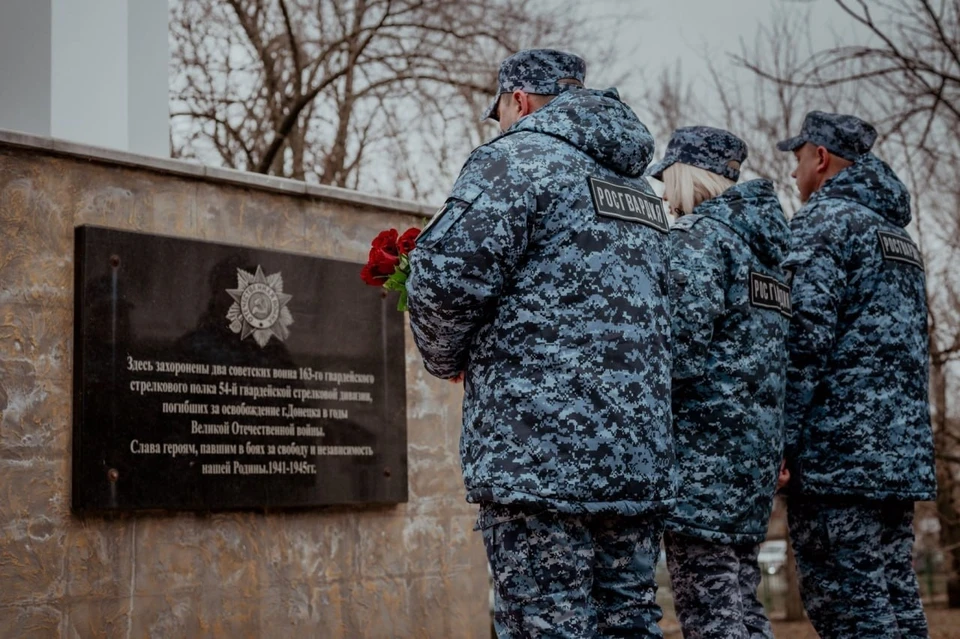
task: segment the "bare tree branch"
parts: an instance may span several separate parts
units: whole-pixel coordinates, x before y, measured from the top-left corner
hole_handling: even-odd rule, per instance
[[[436,153],[459,159],[495,130],[477,122],[484,104],[491,100],[499,60],[517,50],[532,46],[559,46],[584,53],[602,66],[604,48],[578,17],[574,0],[559,0],[547,8],[536,0],[211,0],[207,2],[171,1],[172,70],[171,88],[173,155],[195,158],[211,163],[343,186],[356,185],[372,190],[399,189],[428,199],[452,181],[458,162],[444,162],[431,169]],[[407,164],[398,182],[374,168],[401,146],[408,153],[392,160]]]

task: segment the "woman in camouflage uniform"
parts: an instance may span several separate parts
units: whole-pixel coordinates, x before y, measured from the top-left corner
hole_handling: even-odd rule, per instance
[[[680,217],[671,230],[671,298],[673,369],[672,409],[680,485],[676,507],[666,522],[665,542],[677,613],[686,639],[772,639],[770,624],[755,594],[761,577],[757,562],[758,545],[765,538],[782,454],[787,331],[790,317],[790,292],[780,265],[789,246],[789,228],[771,182],[762,179],[736,184],[747,150],[743,141],[726,131],[703,126],[675,130],[663,160],[647,173],[665,182],[665,200]]]

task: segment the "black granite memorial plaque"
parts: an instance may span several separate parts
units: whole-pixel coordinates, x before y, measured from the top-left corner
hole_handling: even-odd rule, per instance
[[[220,510],[224,509],[298,507],[350,503],[395,503],[407,500],[405,365],[403,315],[359,280],[357,264],[265,250],[84,226],[76,228],[75,333],[72,507],[78,511],[153,509]]]

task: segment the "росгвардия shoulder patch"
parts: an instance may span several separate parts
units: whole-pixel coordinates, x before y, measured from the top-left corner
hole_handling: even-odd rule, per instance
[[[778,311],[787,318],[792,318],[791,288],[774,278],[751,271],[750,276],[750,304],[755,307]]]
[[[910,264],[918,267],[923,270],[924,267],[922,257],[918,248],[911,240],[896,234],[877,230],[877,232],[883,259]]]
[[[595,210],[598,215],[630,222],[635,222],[643,224],[663,233],[669,233],[669,223],[660,198],[629,187],[588,176],[589,185]]]

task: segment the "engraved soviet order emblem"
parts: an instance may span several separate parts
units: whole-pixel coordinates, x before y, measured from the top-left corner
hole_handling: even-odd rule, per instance
[[[255,275],[238,268],[238,288],[225,290],[235,300],[226,316],[230,323],[230,329],[235,333],[239,333],[242,340],[251,335],[260,347],[264,347],[273,335],[282,342],[289,334],[288,326],[293,323],[293,317],[286,306],[293,296],[283,293],[283,283],[280,271],[267,277],[258,264]]]

